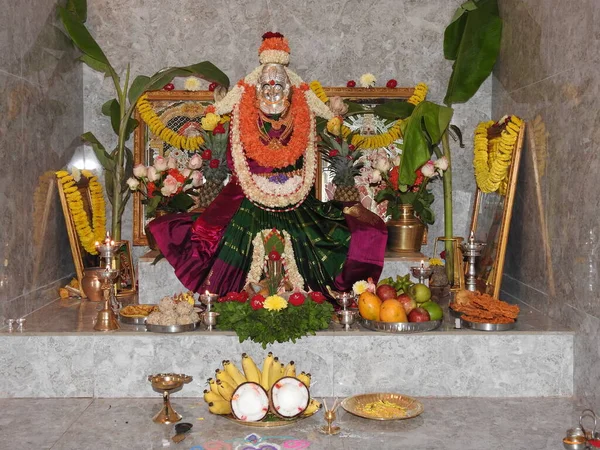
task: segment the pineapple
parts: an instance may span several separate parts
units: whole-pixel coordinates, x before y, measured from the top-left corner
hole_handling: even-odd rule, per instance
[[[334,199],[341,201],[359,201],[359,195],[358,190],[355,185],[355,177],[360,174],[360,170],[364,165],[363,161],[359,161],[362,155],[361,151],[351,145],[353,134],[351,134],[345,139],[340,137],[336,137],[325,131],[320,133],[321,141],[319,144],[319,150],[322,155],[322,159],[329,165],[325,168],[332,176],[332,182],[336,187]]]

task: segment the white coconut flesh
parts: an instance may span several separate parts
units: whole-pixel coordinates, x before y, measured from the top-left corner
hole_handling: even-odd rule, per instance
[[[258,384],[250,382],[246,382],[238,386],[234,392],[231,399],[231,407],[232,413],[236,419],[247,422],[254,422],[262,420],[267,414],[269,409],[269,400],[266,391]]]
[[[271,390],[271,403],[274,411],[282,417],[289,418],[295,417],[303,413],[309,405],[310,399],[309,391],[305,384],[295,378],[289,377],[284,377],[274,384]]]

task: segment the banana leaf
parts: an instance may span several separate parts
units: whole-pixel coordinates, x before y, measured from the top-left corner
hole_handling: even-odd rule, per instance
[[[87,19],[87,0],[68,0],[66,5],[66,9],[76,16],[83,24]]]
[[[61,20],[67,32],[77,47],[86,55],[96,61],[108,67],[112,68],[105,54],[77,15],[65,8],[59,7],[58,9]]]
[[[431,144],[435,145],[441,140],[441,136],[448,127],[453,114],[452,108],[440,105],[428,101],[424,101],[416,106],[411,116],[407,119],[403,132],[404,139],[403,144],[403,150],[399,181],[401,184],[412,185],[416,178],[415,171],[431,158]],[[433,142],[429,142],[423,129],[423,125]]]
[[[414,110],[415,106],[412,104],[405,101],[389,101],[382,104],[376,106],[373,110],[375,114],[383,118],[393,120],[403,119],[411,115]]]
[[[95,154],[103,168],[108,171],[114,170],[115,163],[104,147],[95,136],[92,132],[87,132],[80,136],[83,140],[91,145]]]
[[[502,21],[499,16],[497,0],[470,0],[459,7],[452,21],[445,31],[444,40],[444,54],[447,59],[454,61],[452,73],[450,77],[444,103],[448,105],[466,102],[475,94],[481,85],[490,75],[499,53],[502,30]]]

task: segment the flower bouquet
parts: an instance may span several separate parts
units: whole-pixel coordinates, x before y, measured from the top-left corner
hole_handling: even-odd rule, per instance
[[[180,170],[175,159],[171,157],[167,158],[159,156],[154,159],[154,164],[150,166],[139,164],[133,168],[133,177],[129,178],[127,183],[132,191],[137,191],[144,197],[142,203],[146,205],[146,214],[147,218],[155,217],[158,210],[169,213],[176,212],[185,212],[194,206],[195,202],[194,198],[197,194],[197,188],[203,184],[203,174],[197,170],[191,158],[188,168]]]

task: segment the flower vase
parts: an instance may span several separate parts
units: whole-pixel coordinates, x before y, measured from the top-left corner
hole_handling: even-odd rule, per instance
[[[396,253],[401,253],[405,256],[421,256],[420,251],[426,226],[414,215],[414,210],[412,205],[404,204],[400,206],[400,216],[398,220],[389,220],[386,224],[388,232],[387,250]]]
[[[219,194],[223,187],[223,182],[215,180],[207,180],[198,190],[198,208],[205,208],[209,206],[212,202]]]
[[[149,221],[145,226],[144,229],[145,235],[148,243],[148,247],[152,250],[158,250],[158,247],[156,242],[151,232],[150,233],[149,224],[153,221]],[[156,219],[165,215],[169,213],[163,210],[156,210],[155,214],[152,220]]]

